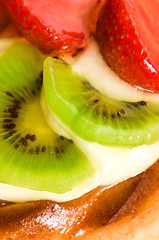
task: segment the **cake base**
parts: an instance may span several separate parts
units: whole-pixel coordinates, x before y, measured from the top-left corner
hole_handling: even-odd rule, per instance
[[[130,240],[159,240],[159,232],[158,228],[159,224],[159,161],[143,173],[132,178],[117,184],[111,187],[99,187],[79,198],[68,202],[61,203],[57,203],[50,201],[40,201],[20,203],[12,203],[4,201],[0,201],[0,233],[1,239],[36,239],[40,240],[51,239],[57,240],[64,239],[91,240],[114,240],[119,239]]]

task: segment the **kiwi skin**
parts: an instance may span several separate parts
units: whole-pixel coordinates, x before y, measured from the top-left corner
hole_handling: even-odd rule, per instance
[[[61,194],[71,190],[94,173],[94,169],[86,157],[71,140],[59,135],[52,131],[45,121],[40,105],[40,94],[43,76],[42,72],[44,56],[33,46],[27,42],[23,41],[15,41],[0,58],[0,182],[34,190],[43,191],[48,191]]]
[[[45,100],[47,104],[54,114],[61,120],[63,124],[67,126],[73,133],[87,141],[96,142],[103,145],[118,146],[128,146],[132,147],[144,144],[150,144],[158,139],[159,127],[159,104],[154,104],[150,102],[141,101],[139,102],[125,102],[112,99],[102,94],[91,86],[88,82],[72,70],[71,66],[60,60],[48,57],[44,63],[44,86]],[[60,109],[64,109],[64,111],[60,111]]]

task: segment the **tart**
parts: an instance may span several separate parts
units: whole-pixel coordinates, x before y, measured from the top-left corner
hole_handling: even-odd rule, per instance
[[[44,199],[44,200],[16,201],[6,200],[2,199],[0,202],[0,239],[7,239],[62,239],[97,239],[101,240],[118,239],[132,240],[141,239],[147,240],[151,239],[156,240],[159,238],[158,228],[159,218],[159,163],[158,161],[153,164],[149,164],[149,168],[138,173],[133,173],[130,178],[125,175],[121,181],[113,181],[106,185],[103,184],[82,194],[74,199],[60,202]],[[11,37],[15,36],[19,38],[22,36],[14,29],[14,25],[10,25],[7,31],[1,33],[1,38]],[[83,54],[80,49],[77,55]],[[94,25],[90,25],[90,29],[93,29]],[[58,154],[59,149],[55,149],[56,153]],[[21,143],[25,146],[26,142]],[[32,141],[30,137],[29,135],[29,141]],[[72,56],[75,57],[74,51]]]

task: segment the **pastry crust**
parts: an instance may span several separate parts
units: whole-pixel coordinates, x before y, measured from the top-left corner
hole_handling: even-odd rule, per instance
[[[131,240],[159,240],[159,234],[158,226],[159,222],[159,161],[145,172],[137,176],[111,187],[99,187],[79,198],[65,203],[57,203],[50,201],[41,201],[21,203],[14,204],[12,203],[1,201],[0,220],[0,239],[37,239],[41,240],[50,239],[58,240],[62,239],[93,240],[114,240],[118,239]]]

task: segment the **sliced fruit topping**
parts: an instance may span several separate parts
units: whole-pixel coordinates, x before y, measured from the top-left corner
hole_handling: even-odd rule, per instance
[[[158,15],[159,3],[157,0],[146,0],[148,1],[140,0],[136,1],[130,0],[109,0],[107,5],[104,6],[99,18],[96,31],[96,37],[99,43],[103,56],[110,67],[124,80],[140,90],[155,92],[159,92],[159,41],[158,43],[159,35],[159,31],[156,29],[159,22],[159,13]]]
[[[75,73],[70,66],[61,60],[53,59],[49,57],[45,60],[44,67],[44,85],[45,101],[55,116],[59,118],[62,122],[78,136],[90,142],[96,142],[105,145],[116,145],[135,146],[143,144],[150,144],[158,138],[159,128],[159,105],[149,103],[144,101],[136,102],[124,102],[111,99],[103,95],[95,89],[84,79]]]
[[[34,190],[47,191],[58,193],[64,193],[72,189],[83,181],[93,173],[93,168],[85,156],[76,146],[73,141],[58,135],[49,128],[42,114],[40,104],[40,91],[42,83],[42,79],[43,57],[39,51],[30,44],[18,41],[13,44],[0,58],[0,170],[0,182]]]
[[[21,0],[17,1],[11,0],[5,0],[6,5],[11,17],[23,35],[25,37],[38,46],[42,51],[49,52],[55,50],[59,50],[63,52],[74,52],[78,49],[85,47],[86,43],[89,33],[87,25],[90,12],[97,2],[97,0],[83,0],[77,1],[67,0],[69,1],[61,0],[48,0],[44,1],[40,0]]]
[[[93,8],[90,14],[89,20],[88,21],[88,25],[91,32],[94,33],[96,30],[96,26],[99,16],[101,10],[104,4],[106,4],[107,0],[99,0],[97,5]]]
[[[0,32],[6,27],[9,21],[9,18],[7,13],[6,8],[3,2],[1,1],[3,0],[0,0]]]

